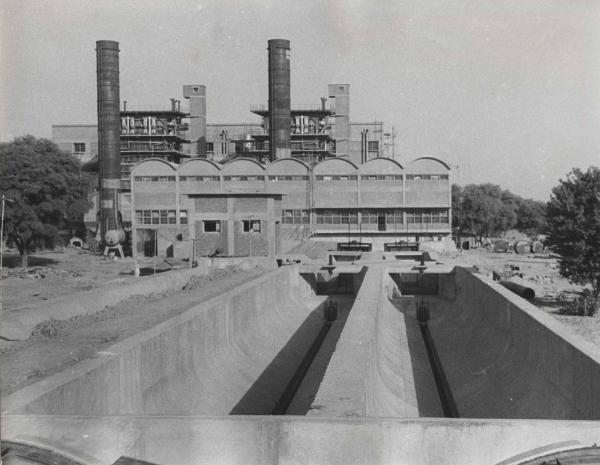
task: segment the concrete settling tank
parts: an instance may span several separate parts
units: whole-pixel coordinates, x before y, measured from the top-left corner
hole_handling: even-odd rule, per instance
[[[115,345],[91,359],[3,398],[2,437],[10,441],[52,449],[81,463],[110,464],[124,457],[156,463],[196,464],[201,463],[440,464],[515,464],[558,451],[595,451],[593,444],[600,444],[600,358],[599,348],[575,340],[557,322],[503,287],[467,269],[431,266],[420,279],[412,264],[390,263],[390,259],[315,269],[298,265],[279,268],[222,296],[200,304],[185,313]],[[428,308],[427,326],[437,362],[424,338],[416,313],[423,305]],[[335,322],[323,317],[333,303],[338,308]],[[448,395],[459,418],[446,418]]]

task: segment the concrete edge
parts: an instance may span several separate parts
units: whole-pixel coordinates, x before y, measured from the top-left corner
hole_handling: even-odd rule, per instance
[[[191,319],[203,312],[222,300],[239,294],[261,282],[269,279],[279,273],[284,273],[296,268],[291,266],[274,270],[247,282],[235,288],[228,292],[197,304],[180,314],[139,333],[128,337],[108,347],[91,358],[83,360],[70,367],[16,391],[1,399],[1,407],[3,416],[28,404],[45,394],[59,387],[92,371],[107,362],[134,348],[141,343],[156,337],[162,333]]]
[[[519,308],[527,315],[553,332],[558,336],[593,360],[595,363],[600,364],[600,347],[591,342],[584,339],[567,325],[561,322],[518,295],[484,275],[477,273],[471,273],[471,275],[491,287],[511,303]],[[467,268],[458,266],[454,267],[464,272],[471,272]],[[589,317],[580,317],[584,319]]]

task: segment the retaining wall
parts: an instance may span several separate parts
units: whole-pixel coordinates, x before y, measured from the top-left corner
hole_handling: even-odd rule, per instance
[[[176,317],[110,347],[93,358],[82,362],[72,368],[24,388],[2,399],[3,412],[18,413],[85,415],[148,414],[182,415],[189,414],[268,413],[279,397],[305,353],[307,341],[312,341],[323,324],[321,304],[325,297],[316,297],[311,287],[299,276],[297,267],[285,267],[269,273],[224,295],[201,304]]]

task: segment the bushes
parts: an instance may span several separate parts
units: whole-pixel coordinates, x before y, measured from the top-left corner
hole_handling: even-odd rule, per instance
[[[559,313],[563,315],[578,316],[592,316],[597,312],[600,307],[600,297],[595,297],[591,291],[585,289],[580,296],[574,299],[570,299],[563,294],[558,297],[558,301],[560,305],[559,309]]]

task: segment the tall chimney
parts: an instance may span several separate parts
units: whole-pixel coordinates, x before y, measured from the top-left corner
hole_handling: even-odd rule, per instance
[[[268,95],[269,117],[270,147],[270,161],[291,156],[291,119],[290,76],[290,41],[282,39],[270,39],[268,43]]]
[[[99,221],[102,241],[109,230],[121,230],[119,216],[120,170],[120,112],[119,79],[119,43],[114,41],[96,41],[97,63],[97,95],[98,129],[99,175],[100,202],[99,207]]]

